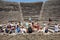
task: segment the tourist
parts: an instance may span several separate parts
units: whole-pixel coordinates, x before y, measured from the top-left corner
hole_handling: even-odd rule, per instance
[[[4,32],[4,30],[2,29],[0,29],[0,33]]]
[[[38,22],[36,25],[37,30],[41,29],[40,28],[40,26]]]
[[[5,32],[11,34],[12,33],[11,29],[11,25],[8,25],[5,30]]]
[[[49,18],[49,22],[52,22],[52,20],[53,19]]]
[[[20,28],[18,24],[16,27],[16,28],[15,32],[18,33],[20,32]]]
[[[36,32],[40,29],[40,27],[39,23],[33,23],[32,21],[32,27],[35,33]]]
[[[25,29],[23,25],[20,29],[21,31],[21,33],[26,33],[26,27]]]
[[[44,33],[48,33],[48,25],[47,24],[43,24],[46,26],[42,28],[44,29],[42,29]]]
[[[26,27],[27,29],[29,24],[28,22],[27,22],[25,23]]]
[[[15,33],[16,26],[13,24],[11,24],[11,29],[12,33]]]
[[[45,33],[48,33],[48,27],[45,27]]]
[[[4,26],[0,25],[0,33],[4,32],[3,27]]]
[[[32,33],[33,31],[32,27],[29,23],[29,26],[27,30],[27,33]]]
[[[28,25],[34,26],[34,22],[30,22],[32,23]]]
[[[55,32],[58,32],[59,30],[59,25],[57,24],[55,24],[54,29]]]

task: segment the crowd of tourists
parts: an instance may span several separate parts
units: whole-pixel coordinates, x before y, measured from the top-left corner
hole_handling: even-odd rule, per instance
[[[28,23],[27,21],[24,26],[23,24],[22,26],[22,22],[20,26],[20,24],[16,24],[8,23],[5,27],[2,25],[0,25],[0,33],[6,33],[10,34],[15,33],[30,33],[37,32],[41,32],[48,33],[49,25],[47,24],[42,24],[45,26],[43,27],[37,22],[33,23],[35,22]],[[55,32],[58,32],[59,30],[59,25],[57,24],[55,24],[54,29]]]

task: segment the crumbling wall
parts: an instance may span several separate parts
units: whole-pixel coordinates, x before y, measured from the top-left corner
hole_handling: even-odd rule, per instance
[[[40,34],[36,33],[38,34],[34,34],[22,35],[23,34],[16,35],[12,36],[14,35],[0,35],[0,40],[60,40],[60,34],[55,34],[45,35],[38,33]]]

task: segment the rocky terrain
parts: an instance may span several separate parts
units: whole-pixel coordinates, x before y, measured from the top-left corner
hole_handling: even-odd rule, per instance
[[[17,35],[0,35],[0,40],[60,40],[60,34],[55,33],[57,34],[55,34],[45,35],[41,33],[36,33],[38,34],[29,34],[25,35],[21,34]]]

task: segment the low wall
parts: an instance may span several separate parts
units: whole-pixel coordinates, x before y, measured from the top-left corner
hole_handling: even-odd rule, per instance
[[[60,34],[56,34],[44,35],[40,33],[38,34],[39,33],[35,34],[29,34],[25,35],[21,34],[12,36],[14,35],[0,35],[0,40],[60,40]]]

